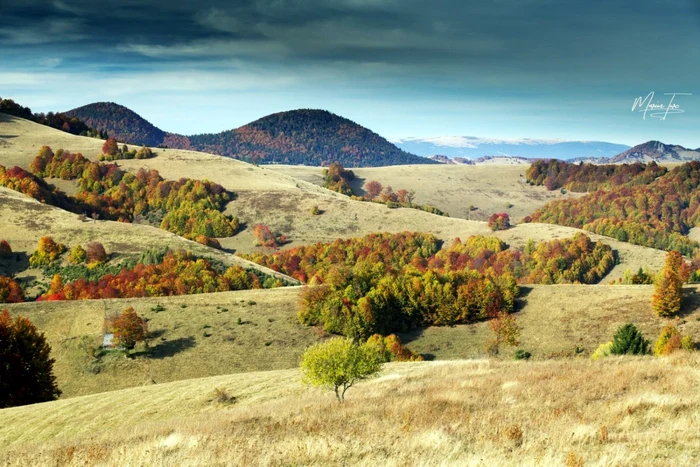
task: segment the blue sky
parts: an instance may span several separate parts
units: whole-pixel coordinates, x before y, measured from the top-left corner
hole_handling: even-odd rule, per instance
[[[344,0],[154,1],[24,0],[0,3],[0,96],[14,99],[36,111],[66,110],[95,101],[112,101],[126,105],[166,131],[190,134],[231,129],[273,112],[301,108],[324,108],[349,118],[387,137],[462,135],[507,138],[552,138],[612,141],[634,145],[651,139],[700,148],[700,0],[593,1],[543,0],[420,1],[416,0]],[[657,103],[668,104],[667,92],[694,94],[675,98],[684,112],[662,120],[630,111],[635,98],[655,91]]]

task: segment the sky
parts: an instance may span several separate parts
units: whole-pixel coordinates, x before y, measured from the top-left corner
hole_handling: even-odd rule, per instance
[[[652,140],[700,148],[700,0],[233,0],[17,0],[0,0],[0,94],[38,111],[64,111],[93,102],[110,101],[125,105],[166,131],[187,134],[217,132],[237,127],[271,113],[299,108],[322,108],[347,117],[388,138],[463,135],[499,138],[531,138],[608,141],[633,145]],[[635,98],[645,98],[654,91],[654,97],[632,112]],[[660,112],[640,112],[650,103],[664,106]]]

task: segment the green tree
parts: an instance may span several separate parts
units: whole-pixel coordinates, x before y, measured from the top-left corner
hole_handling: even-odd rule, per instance
[[[649,349],[649,343],[643,336],[639,330],[632,324],[628,323],[619,328],[613,338],[612,345],[610,349],[610,353],[616,355],[630,354],[637,355],[647,354]]]
[[[367,378],[377,373],[381,367],[381,356],[377,353],[376,346],[368,345],[358,345],[349,339],[341,338],[333,338],[327,341],[316,344],[307,349],[302,357],[301,366],[305,382],[314,386],[333,389],[338,401],[343,401],[346,391],[359,381]]]
[[[39,333],[34,325],[26,317],[18,316],[13,320],[6,309],[0,312],[0,409],[10,407],[48,401],[56,399],[61,393],[57,386],[53,370],[54,359],[50,358],[51,347],[47,344],[43,333]]]

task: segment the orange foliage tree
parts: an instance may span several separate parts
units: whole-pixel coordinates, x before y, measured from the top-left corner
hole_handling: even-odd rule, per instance
[[[672,251],[667,253],[664,267],[660,273],[655,283],[655,291],[652,297],[651,304],[654,311],[658,316],[665,317],[673,316],[679,312],[681,307],[681,299],[682,285],[689,279],[690,272],[689,268],[679,251]]]
[[[133,349],[137,343],[145,340],[148,333],[147,324],[135,311],[133,307],[129,307],[118,314],[108,319],[107,325],[107,329],[113,333],[113,342],[118,346],[123,347],[128,350]]]
[[[18,303],[24,301],[24,294],[22,289],[17,282],[13,279],[9,277],[4,276],[0,276],[0,303]]]

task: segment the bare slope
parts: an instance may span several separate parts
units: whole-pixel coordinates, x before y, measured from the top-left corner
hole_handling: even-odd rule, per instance
[[[142,385],[239,372],[295,368],[304,349],[325,335],[322,331],[299,324],[296,316],[299,288],[278,289],[142,299],[100,300],[17,304],[8,306],[11,313],[19,313],[29,317],[47,337],[52,349],[59,386],[64,392],[64,398]],[[575,355],[577,346],[584,357],[590,355],[600,343],[608,341],[618,327],[627,322],[635,323],[648,338],[655,339],[665,322],[653,316],[650,308],[651,286],[537,286],[526,289],[516,318],[522,330],[521,347],[531,352],[534,359]],[[101,343],[104,317],[130,306],[149,319],[149,327],[155,337],[150,340],[151,353],[139,353],[134,360],[108,354],[95,363],[79,345],[84,338],[94,345]],[[431,328],[402,335],[403,341],[414,351],[435,359],[483,358],[491,333],[486,322],[478,324]],[[695,287],[686,289],[685,309],[689,310],[679,327],[683,333],[700,336],[700,311],[695,311],[700,303]],[[504,348],[500,357],[511,360],[515,348]],[[165,308],[161,312],[153,309],[159,304]]]
[[[700,404],[700,374],[698,357],[685,354],[669,358],[616,358],[594,363],[577,360],[533,362],[462,361],[388,364],[380,377],[352,388],[344,405],[336,403],[328,392],[303,387],[297,370],[225,376],[163,384],[0,411],[0,461],[8,465],[349,465],[372,466],[454,465],[545,466],[556,465],[667,466],[692,465],[700,456],[700,440],[696,425]],[[217,403],[213,401],[216,388],[236,398],[234,403]]]

